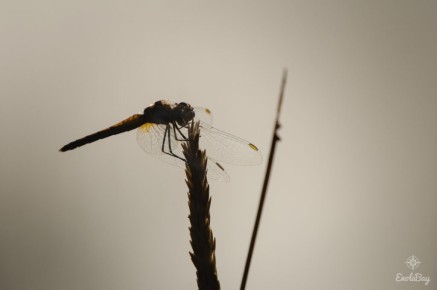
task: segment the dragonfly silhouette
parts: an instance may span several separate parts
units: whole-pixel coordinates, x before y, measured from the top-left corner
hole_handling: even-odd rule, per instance
[[[218,161],[236,165],[256,165],[262,162],[262,156],[255,145],[245,140],[215,128],[211,126],[212,120],[211,112],[207,108],[196,107],[194,108],[185,102],[175,103],[161,100],[145,108],[143,114],[136,114],[112,126],[67,144],[60,149],[61,152],[68,151],[95,141],[138,128],[137,133],[137,142],[144,151],[166,162],[184,168],[186,163],[183,157],[181,142],[188,140],[188,125],[194,121],[199,121],[201,130],[200,147],[207,150],[208,158],[208,176],[214,179],[225,181],[229,180],[229,176]]]

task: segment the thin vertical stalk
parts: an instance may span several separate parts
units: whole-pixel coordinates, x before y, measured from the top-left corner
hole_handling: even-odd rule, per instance
[[[272,140],[268,162],[264,181],[255,222],[252,234],[251,240],[247,257],[245,267],[241,284],[240,290],[244,290],[246,285],[247,280],[254,248],[259,226],[266,195],[272,166],[277,142],[280,139],[277,132],[280,127],[279,119],[286,82],[287,76],[287,72],[288,71],[284,70],[283,75],[279,97],[275,124],[273,132]]]

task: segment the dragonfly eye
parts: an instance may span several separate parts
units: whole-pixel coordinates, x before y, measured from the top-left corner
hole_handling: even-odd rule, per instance
[[[183,102],[176,104],[176,109],[183,113],[189,112],[193,111],[193,108],[188,104],[184,102]]]
[[[181,102],[177,105],[180,107],[187,107],[188,106],[187,103],[183,102]]]

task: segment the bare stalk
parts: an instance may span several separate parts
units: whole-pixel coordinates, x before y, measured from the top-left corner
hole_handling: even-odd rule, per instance
[[[279,118],[282,106],[282,102],[284,94],[287,77],[287,70],[284,70],[282,80],[277,110],[270,151],[266,172],[262,189],[259,202],[257,213],[250,243],[243,276],[240,288],[240,290],[245,290],[246,285],[250,268],[251,261],[254,249],[261,218],[263,208],[267,192],[267,189],[271,172],[275,151],[276,145],[280,138],[278,134],[278,130],[280,126]]]

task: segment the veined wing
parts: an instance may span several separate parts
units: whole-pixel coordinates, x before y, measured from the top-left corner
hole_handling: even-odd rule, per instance
[[[152,154],[162,154],[162,145],[164,138],[166,125],[160,124],[149,123],[145,123],[137,129],[137,141],[140,147],[146,152]]]
[[[150,155],[172,165],[185,169],[185,161],[165,153],[169,152],[171,144],[171,152],[176,155],[184,159],[181,143],[185,141],[176,140],[172,126],[170,124],[170,139],[166,130],[167,125],[147,123],[138,128],[137,133],[137,141],[139,145],[145,152],[150,153]],[[214,159],[208,158],[208,176],[209,178],[221,181],[229,181],[229,176],[221,165],[216,161]],[[186,129],[183,129],[184,136],[188,136]],[[163,150],[163,141],[164,143],[164,153]],[[166,136],[164,142],[164,136]]]
[[[201,126],[200,147],[207,150],[207,154],[216,160],[235,165],[256,165],[262,163],[262,157],[257,147],[253,144],[241,138],[215,128],[201,121]]]
[[[166,130],[167,126],[168,125],[160,124],[147,123],[138,128],[137,133],[137,141],[139,145],[145,152],[149,153],[153,156],[162,160],[170,164],[175,165],[182,167],[184,166],[184,161],[179,159],[164,152],[170,153],[169,145],[171,148],[171,152],[180,158],[184,158],[182,151],[181,141],[176,140],[174,133],[172,129],[172,125],[169,125],[170,133],[169,135]]]
[[[195,120],[198,120],[210,125],[212,125],[213,119],[211,111],[207,108],[201,107],[194,107],[195,116]]]
[[[208,177],[217,180],[227,182],[230,180],[229,176],[225,170],[220,163],[213,159],[209,157],[208,156],[207,169],[208,170],[207,175]]]

